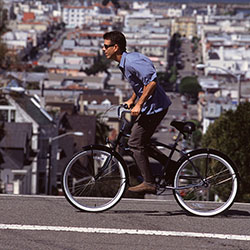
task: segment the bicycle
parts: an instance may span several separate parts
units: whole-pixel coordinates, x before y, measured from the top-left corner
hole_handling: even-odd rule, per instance
[[[232,205],[236,197],[239,184],[239,175],[236,167],[233,161],[223,153],[213,149],[206,148],[193,150],[189,153],[177,148],[178,144],[182,137],[186,138],[194,132],[195,128],[195,124],[191,122],[173,121],[169,124],[176,129],[178,133],[173,145],[156,142],[150,146],[155,148],[156,153],[153,157],[162,163],[162,168],[163,176],[156,178],[157,192],[158,195],[163,194],[165,190],[172,190],[175,199],[182,209],[190,214],[200,216],[215,216],[229,209]],[[102,145],[90,145],[85,147],[72,158],[64,169],[62,179],[62,185],[65,197],[70,204],[81,211],[92,212],[103,212],[115,206],[121,199],[129,183],[129,171],[126,162],[116,148],[120,147],[129,152],[131,150],[122,143],[122,139],[129,136],[125,130],[127,125],[126,110],[121,110],[123,106],[121,105],[117,108],[118,116],[122,123],[119,133],[116,140],[108,146]],[[158,146],[171,150],[168,156],[162,153],[159,154]],[[171,158],[175,152],[179,153],[180,157],[178,161],[173,161]]]

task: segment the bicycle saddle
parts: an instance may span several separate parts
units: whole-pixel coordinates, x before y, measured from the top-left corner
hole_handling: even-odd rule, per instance
[[[193,130],[194,132],[196,128],[195,129],[195,124],[193,122],[187,121],[189,122],[175,121],[175,120],[171,122],[170,125],[174,127],[182,133],[185,133],[192,134]]]

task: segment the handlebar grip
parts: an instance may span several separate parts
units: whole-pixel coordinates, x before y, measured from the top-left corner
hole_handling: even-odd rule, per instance
[[[131,104],[130,107],[126,104],[121,105],[124,107],[122,108],[128,109],[132,109],[135,105],[136,104]]]
[[[135,106],[134,104],[130,105],[130,107],[126,104],[120,104],[118,107],[117,112],[119,120],[120,118],[121,120],[123,116],[123,119],[126,113],[131,113],[131,109]]]
[[[123,106],[125,109],[129,109],[129,108],[127,104],[123,104]]]

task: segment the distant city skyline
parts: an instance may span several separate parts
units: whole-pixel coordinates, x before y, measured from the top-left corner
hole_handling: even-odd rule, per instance
[[[203,3],[212,3],[214,4],[219,3],[238,4],[246,4],[248,3],[250,8],[250,0],[237,0],[237,2],[234,0],[203,0]],[[202,1],[198,0],[142,0],[140,1],[151,2],[163,2],[180,3],[199,3]]]

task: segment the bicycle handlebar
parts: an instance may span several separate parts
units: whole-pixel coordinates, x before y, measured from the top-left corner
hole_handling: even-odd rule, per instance
[[[122,104],[122,105],[125,109],[129,109],[128,105],[126,104]]]
[[[120,104],[117,111],[118,113],[118,118],[120,119],[123,117],[121,116],[125,116],[122,114],[129,113],[131,112],[127,104]],[[122,107],[123,108],[126,109],[121,112],[122,111],[120,111]]]

